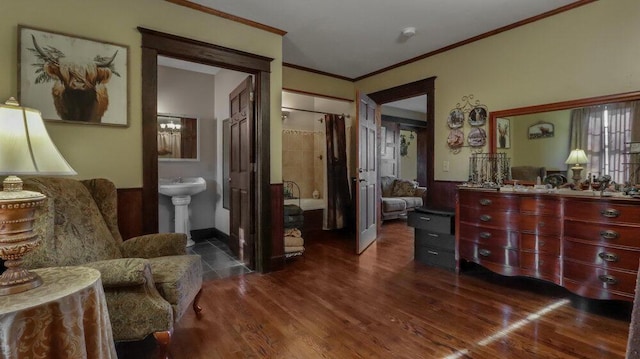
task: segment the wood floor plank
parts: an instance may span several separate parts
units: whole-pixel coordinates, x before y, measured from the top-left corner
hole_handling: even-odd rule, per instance
[[[460,275],[441,269],[426,266],[413,261],[413,231],[402,221],[385,222],[377,241],[359,257],[354,254],[353,241],[349,235],[321,232],[305,239],[306,252],[302,257],[288,262],[284,270],[264,275],[255,273],[205,282],[201,303],[204,315],[200,321],[189,311],[175,329],[171,349],[173,359],[224,358],[412,358],[458,359],[531,358],[571,359],[623,358],[625,354],[631,308],[630,303],[586,300],[571,294],[563,288],[531,279],[502,277],[470,264]],[[136,351],[135,358],[153,358],[154,350],[147,350],[146,355]]]

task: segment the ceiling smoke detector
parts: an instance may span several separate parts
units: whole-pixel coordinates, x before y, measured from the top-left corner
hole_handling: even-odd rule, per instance
[[[404,28],[401,33],[404,37],[409,38],[415,35],[416,33],[416,28],[414,27],[406,27],[408,28]]]

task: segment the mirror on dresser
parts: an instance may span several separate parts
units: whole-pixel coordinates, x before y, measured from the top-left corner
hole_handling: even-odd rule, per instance
[[[158,114],[157,119],[158,153],[158,159],[161,161],[199,161],[199,126],[198,119],[186,116],[167,114]]]
[[[573,175],[571,167],[576,166],[565,163],[572,149],[579,147],[585,151],[588,161],[583,167],[581,177],[586,178],[590,172],[594,176],[611,175],[614,181],[621,183],[629,181],[635,184],[640,182],[640,156],[628,152],[640,152],[632,148],[630,142],[640,141],[640,91],[634,92],[574,100],[491,112],[489,118],[490,153],[505,153],[510,159],[511,167],[522,166],[544,167],[547,174],[563,174],[570,182]]]

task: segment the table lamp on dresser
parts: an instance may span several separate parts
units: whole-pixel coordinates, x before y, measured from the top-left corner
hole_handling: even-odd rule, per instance
[[[0,256],[5,262],[6,270],[0,277],[0,296],[26,291],[43,284],[39,276],[21,267],[22,257],[39,245],[40,240],[34,231],[36,208],[43,203],[46,197],[41,193],[22,190],[23,181],[15,175],[72,175],[76,174],[59,152],[49,136],[43,121],[40,111],[20,106],[14,98],[10,98],[5,104],[0,104],[0,175],[6,175],[0,195]]]
[[[573,176],[572,179],[574,180],[574,184],[578,185],[582,177],[581,173],[584,168],[580,165],[588,163],[588,160],[584,150],[580,149],[575,149],[571,151],[569,156],[564,164],[575,165],[571,168],[573,172]]]

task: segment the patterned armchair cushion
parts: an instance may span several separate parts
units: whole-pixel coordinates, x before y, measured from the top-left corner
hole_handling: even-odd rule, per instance
[[[169,330],[173,327],[174,317],[171,304],[161,297],[154,285],[150,266],[147,262],[143,269],[144,285],[111,288],[105,289],[105,294],[114,340],[142,340],[151,333]]]
[[[174,255],[182,255],[186,254],[186,247],[187,239],[185,234],[179,233],[164,233],[158,234],[145,235],[131,238],[124,242],[121,247],[123,256],[127,257],[150,258]]]
[[[164,299],[168,301],[172,306],[175,318],[180,318],[188,308],[195,295],[199,290],[202,284],[202,265],[200,256],[194,255],[183,255],[179,256],[169,256],[153,258],[149,259],[151,270],[156,287]]]
[[[145,283],[145,268],[149,266],[148,260],[139,258],[123,258],[117,259],[100,261],[83,264],[83,266],[93,268],[97,270],[101,273],[101,279],[104,288],[112,288],[128,286],[137,286]]]
[[[80,265],[90,262],[118,258],[122,257],[119,247],[120,243],[113,237],[96,203],[87,188],[79,181],[62,178],[49,178],[39,177],[24,180],[25,189],[43,193],[47,198],[46,203],[37,210],[36,232],[41,238],[41,245],[24,257],[25,266],[30,268],[59,266]]]

